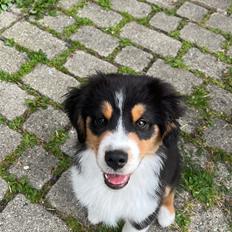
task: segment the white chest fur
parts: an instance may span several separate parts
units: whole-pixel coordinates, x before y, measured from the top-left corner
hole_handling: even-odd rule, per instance
[[[152,155],[145,157],[131,177],[129,183],[123,188],[118,190],[114,190],[105,185],[103,175],[96,162],[96,158],[94,152],[91,150],[87,150],[81,153],[81,172],[79,173],[78,169],[74,166],[72,169],[72,178],[73,188],[77,198],[83,206],[87,207],[90,220],[94,223],[102,222],[109,225],[115,226],[119,219],[130,220],[136,222],[140,222],[153,213],[158,206],[158,197],[155,193],[159,191],[159,175],[162,168],[162,159],[157,155]]]

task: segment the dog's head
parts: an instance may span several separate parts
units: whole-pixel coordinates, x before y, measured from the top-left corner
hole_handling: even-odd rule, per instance
[[[116,189],[124,187],[128,182],[130,177],[139,165],[144,157],[155,154],[162,143],[167,146],[171,139],[175,138],[174,134],[178,131],[178,124],[176,120],[182,115],[183,109],[181,99],[171,85],[157,79],[146,76],[141,77],[128,75],[112,74],[107,75],[99,74],[89,79],[88,83],[78,88],[71,90],[64,103],[65,109],[69,117],[72,124],[77,130],[79,142],[87,145],[87,147],[93,150],[96,156],[96,161],[104,176],[106,184],[110,187]]]

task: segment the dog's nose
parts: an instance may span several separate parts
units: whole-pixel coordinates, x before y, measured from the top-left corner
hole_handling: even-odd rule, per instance
[[[105,160],[108,166],[114,169],[115,170],[122,168],[127,162],[128,158],[128,154],[126,152],[119,150],[113,150],[111,151],[106,151],[105,156]]]

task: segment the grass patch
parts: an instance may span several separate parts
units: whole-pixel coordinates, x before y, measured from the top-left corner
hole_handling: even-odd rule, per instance
[[[17,130],[21,128],[24,122],[25,121],[23,117],[16,117],[16,118],[8,123],[9,128],[14,129],[12,130]]]
[[[138,74],[136,71],[129,67],[123,66],[122,66],[118,68],[118,73],[129,74],[134,74],[134,75]]]
[[[97,0],[97,3],[102,7],[105,9],[109,10],[110,8],[111,10],[111,4],[110,0]]]
[[[181,229],[181,231],[186,232],[188,231],[188,227],[191,221],[188,215],[185,214],[187,213],[181,213],[178,209],[176,212],[176,216],[175,220],[177,224]]]
[[[213,179],[213,174],[207,172],[203,169],[194,165],[188,165],[188,166],[184,168],[184,171],[182,177],[184,188],[192,194],[192,196],[201,202],[206,204],[208,206],[212,206],[215,202],[217,198],[217,193]]]
[[[165,62],[171,66],[171,67],[176,68],[181,68],[183,69],[187,67],[183,61],[182,58],[167,57],[166,59],[165,57]]]

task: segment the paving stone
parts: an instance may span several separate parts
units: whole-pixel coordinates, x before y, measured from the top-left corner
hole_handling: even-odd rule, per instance
[[[232,46],[231,46],[228,51],[227,54],[228,55],[232,57]]]
[[[72,188],[71,180],[70,175],[71,175],[70,170],[69,170],[65,172],[51,189],[47,195],[46,198],[52,206],[62,213],[66,216],[68,215],[77,218],[79,222],[84,224],[88,224],[86,215],[86,211],[81,207],[79,202],[77,201]]]
[[[200,6],[194,4],[190,2],[186,2],[177,10],[177,14],[181,16],[197,22],[203,19],[204,15],[206,15],[208,12],[208,10]]]
[[[207,144],[212,147],[217,147],[223,149],[227,152],[232,152],[232,129],[231,125],[230,125],[224,121],[217,119],[212,123],[212,126],[206,129],[204,133],[204,139],[205,139]]]
[[[66,141],[61,147],[62,152],[63,152],[68,155],[72,157],[77,153],[77,143],[78,145],[77,133],[75,129],[73,128],[69,131],[68,135],[68,139]]]
[[[178,145],[183,159],[183,163],[189,163],[190,160],[191,162],[190,166],[192,164],[199,166],[204,169],[208,166],[209,162],[208,160],[210,155],[209,154],[204,148],[204,150],[200,147],[196,147],[196,146],[190,143],[187,143],[181,139]]]
[[[224,112],[225,114],[232,115],[232,94],[229,92],[216,86],[212,85],[208,85],[207,88],[207,89],[209,93],[208,98],[209,96],[209,106],[214,110],[220,112]]]
[[[198,110],[191,108],[187,108],[187,109],[184,116],[178,120],[181,126],[181,130],[187,133],[193,133],[196,127],[198,126],[199,122],[199,114]]]
[[[215,79],[219,79],[224,75],[222,74],[226,73],[229,66],[217,60],[214,56],[200,52],[201,51],[196,48],[191,48],[186,54],[183,58],[185,63],[193,69],[199,70],[205,73],[206,75],[211,77]]]
[[[181,47],[181,43],[178,41],[165,35],[165,34],[155,31],[145,27],[134,22],[131,22],[124,26],[123,30],[122,28],[121,36],[127,38],[140,45],[146,48],[151,50],[155,53],[157,53],[163,56],[176,56],[178,51]]]
[[[126,12],[133,16],[138,18],[145,17],[150,13],[151,9],[151,7],[147,4],[140,2],[139,2],[135,0],[111,0],[111,5],[112,9],[122,12]]]
[[[46,141],[58,130],[63,128],[67,126],[69,121],[68,120],[67,116],[62,111],[53,109],[53,108],[49,106],[46,110],[39,110],[32,114],[25,123],[24,122],[23,128],[32,133],[33,133],[42,139]]]
[[[20,68],[22,64],[26,62],[26,54],[21,53],[19,52],[15,49],[11,47],[7,46],[5,46],[3,42],[0,41],[0,70],[11,73],[11,74],[17,72]]]
[[[231,2],[231,0],[219,0],[221,1],[217,0],[194,0],[195,2],[207,7],[220,10],[225,10],[230,6]]]
[[[103,9],[99,6],[95,4],[91,3],[90,3],[87,5],[78,12],[78,16],[88,18],[94,22],[97,26],[102,27],[110,27],[114,25],[119,23],[122,18],[118,13],[109,10],[105,10]]]
[[[52,176],[52,172],[56,166],[58,162],[57,158],[47,153],[42,147],[38,146],[35,147],[30,149],[29,149],[25,152],[20,157],[16,163],[16,164],[12,166],[9,170],[10,174],[15,174],[18,178],[25,177],[23,176],[27,177],[32,186],[37,189],[41,189],[46,182],[50,180]]]
[[[157,12],[150,21],[150,23],[152,26],[162,30],[169,33],[169,32],[173,31],[177,28],[179,23],[181,20],[181,19],[175,16],[169,16],[162,12]]]
[[[8,185],[1,177],[0,179],[0,202],[2,200],[8,189]]]
[[[71,25],[75,23],[75,20],[70,16],[64,15],[63,13],[59,13],[55,16],[44,16],[44,18],[42,19],[37,21],[37,22],[42,24],[43,26],[48,27],[58,32],[63,32],[64,28]]]
[[[18,194],[12,201],[10,201],[0,215],[0,231],[9,232],[23,232],[27,231],[34,232],[66,232],[70,231],[63,221],[56,216],[46,211],[44,207],[38,204],[31,204],[22,194]]]
[[[0,161],[2,161],[5,157],[7,155],[15,150],[20,143],[21,141],[22,136],[18,133],[17,132],[10,129],[6,126],[4,125],[0,125],[0,142],[1,140],[0,147]]]
[[[50,33],[43,31],[37,27],[27,22],[23,21],[15,23],[11,28],[10,28],[3,33],[3,36],[8,37],[6,38],[14,39],[16,43],[27,48],[37,52],[41,50],[46,54],[49,59],[52,58],[61,52],[65,49],[65,43],[62,41],[52,36]]]
[[[111,36],[91,26],[83,26],[85,27],[81,27],[71,38],[72,40],[79,41],[85,45],[88,48],[95,50],[99,54],[103,56],[107,56],[112,53],[114,49],[118,46],[118,39]]]
[[[148,0],[146,1],[157,5],[158,5],[162,7],[169,8],[174,8],[176,3],[177,3],[178,0]]]
[[[160,59],[158,59],[152,66],[148,71],[147,74],[161,79],[168,82],[174,86],[177,90],[179,92],[182,94],[191,94],[192,91],[195,86],[202,84],[202,80],[196,77],[191,73],[182,69],[173,68]]]
[[[225,186],[230,192],[232,189],[232,176],[228,169],[227,168],[225,164],[221,163],[217,163],[215,169],[214,168],[215,172],[214,171],[215,175],[215,183],[220,186],[220,185]]]
[[[128,47],[123,48],[121,52],[116,56],[115,61],[120,64],[126,66],[128,66],[132,68],[136,71],[141,71],[148,65],[151,60],[153,56],[152,55],[137,48],[132,46],[128,46]]]
[[[228,218],[223,212],[220,208],[213,207],[206,210],[205,209],[202,205],[198,204],[193,208],[194,210],[194,214],[190,218],[191,222],[188,228],[190,232],[191,231],[203,232],[210,231],[214,231],[221,232],[230,231],[229,226],[227,223],[228,219]]]
[[[68,9],[81,2],[81,0],[61,0],[60,2],[59,0],[58,7],[60,7],[66,9]]]
[[[0,14],[0,30],[4,28],[9,27],[11,24],[19,19],[19,16],[16,15],[11,12],[6,11],[1,13]]]
[[[25,112],[27,108],[25,102],[26,99],[33,99],[34,97],[30,95],[29,95],[15,84],[9,83],[2,81],[0,81],[0,100],[1,98],[0,105],[0,113],[8,119],[12,121],[15,117],[20,116]]]
[[[99,59],[94,56],[93,56],[82,51],[78,51],[71,55],[67,61],[64,66],[72,73],[75,75],[82,77],[86,77],[90,75],[96,74],[97,71],[105,72],[107,73],[116,72],[117,68],[111,64],[105,61]]]
[[[225,32],[232,33],[232,17],[229,17],[222,14],[216,13],[214,13],[214,15],[213,13],[207,23],[207,26],[215,28],[219,28],[221,30]]]
[[[188,192],[182,189],[179,190],[179,188],[176,192],[175,197],[175,206],[177,210],[183,209],[184,208],[186,204],[188,204],[191,199],[191,194]]]
[[[80,83],[72,77],[63,73],[59,71],[54,68],[49,67],[45,65],[38,65],[34,70],[23,78],[23,82],[29,85],[33,88],[41,93],[46,96],[57,102],[62,103],[64,99],[64,95],[68,92],[69,88],[73,87],[77,87]]]
[[[222,50],[221,46],[224,41],[225,41],[224,37],[218,34],[212,32],[203,28],[202,28],[195,24],[191,23],[188,23],[180,32],[180,36],[181,38],[197,44],[197,45],[208,48],[210,50],[214,51],[218,51]]]

